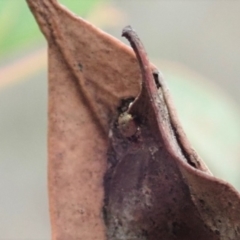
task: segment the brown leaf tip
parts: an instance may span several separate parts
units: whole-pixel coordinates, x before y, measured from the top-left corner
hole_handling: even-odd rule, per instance
[[[133,32],[134,31],[130,25],[129,25],[125,27],[124,27],[122,31],[122,36],[124,37],[128,37],[126,36],[130,33],[128,32]]]
[[[122,31],[122,36],[126,38],[127,38],[131,45],[134,50],[135,50],[135,45],[141,45],[140,42],[140,40],[137,34],[130,25],[126,26]]]

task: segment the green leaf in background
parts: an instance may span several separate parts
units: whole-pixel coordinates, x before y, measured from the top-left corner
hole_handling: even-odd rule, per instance
[[[25,1],[15,0],[0,0],[0,27],[1,31],[0,38],[0,62],[7,56],[16,55],[16,53],[23,52],[26,50],[42,44],[45,40],[37,25],[35,20],[32,15]],[[61,3],[74,12],[80,16],[85,17],[94,6],[98,3],[103,1],[93,0],[82,1],[76,0],[62,0]]]
[[[70,10],[77,15],[82,16],[80,17],[84,17],[98,4],[100,4],[104,1],[102,0],[60,0],[59,2],[63,5],[67,7]]]

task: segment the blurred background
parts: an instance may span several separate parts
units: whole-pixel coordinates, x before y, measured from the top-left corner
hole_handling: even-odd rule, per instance
[[[240,1],[225,1],[147,0],[64,0],[59,1],[80,16],[125,42],[120,36],[123,27],[130,24],[138,33],[143,42],[151,60],[163,73],[173,96],[180,119],[193,146],[210,168],[214,175],[229,182],[240,191],[240,67],[240,32],[239,28],[240,16]],[[48,209],[47,186],[47,44],[25,2],[17,0],[0,0],[0,158],[0,239],[17,240],[50,240],[50,229]]]

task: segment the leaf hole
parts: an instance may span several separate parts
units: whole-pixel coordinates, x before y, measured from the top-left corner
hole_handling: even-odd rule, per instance
[[[155,71],[154,73],[153,71],[153,75],[157,89],[159,89],[161,86],[158,75],[158,72]]]
[[[128,98],[122,99],[120,103],[120,104],[117,109],[119,113],[120,114],[126,112],[128,110],[130,103],[131,103],[133,102],[135,98],[134,97],[130,97]]]

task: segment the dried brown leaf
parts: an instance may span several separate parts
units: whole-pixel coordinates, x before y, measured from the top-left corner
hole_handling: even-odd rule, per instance
[[[48,42],[49,72],[49,119],[48,134],[49,188],[50,210],[53,238],[55,240],[74,240],[78,239],[91,240],[96,239],[101,240],[106,239],[106,227],[102,215],[104,195],[103,181],[107,166],[108,133],[112,120],[116,118],[118,113],[117,109],[123,99],[137,96],[140,90],[141,73],[133,51],[122,43],[80,18],[76,17],[54,0],[26,0]],[[204,239],[204,233],[207,232],[206,239],[234,239],[239,239],[240,233],[240,199],[239,195],[232,186],[212,176],[202,161],[191,148],[179,124],[167,90],[164,86],[161,90],[164,97],[163,105],[169,112],[171,124],[178,136],[178,141],[173,143],[172,148],[163,144],[163,148],[172,154],[171,165],[176,172],[168,171],[167,166],[165,171],[172,184],[177,183],[178,187],[175,193],[176,202],[170,200],[172,195],[161,195],[161,188],[155,188],[156,195],[160,195],[166,199],[166,204],[175,209],[174,216],[186,211],[189,223],[191,235],[189,239],[194,239],[194,232],[202,231],[201,239]],[[166,219],[166,224],[158,227],[172,232],[179,228],[179,224],[174,225],[172,219]],[[176,149],[180,147],[186,153],[188,161],[178,154]],[[159,185],[164,184],[167,188],[168,184],[163,178],[158,178]],[[165,207],[159,204],[158,209]],[[186,210],[186,206],[191,206],[191,208]],[[174,235],[170,239],[176,239]],[[174,136],[169,135],[169,139]],[[166,162],[166,166],[171,163]],[[192,166],[193,161],[196,166]]]
[[[156,70],[152,70],[143,47],[137,35],[129,26],[123,30],[123,35],[127,37],[136,53],[142,71],[142,88],[140,94],[127,109],[119,113],[112,126],[111,144],[109,150],[108,170],[105,179],[105,204],[104,208],[108,239],[114,240],[123,239],[150,239],[187,240],[239,239],[240,214],[239,210],[240,204],[239,194],[228,184],[212,176],[212,175],[190,146],[178,120],[162,76]]]

